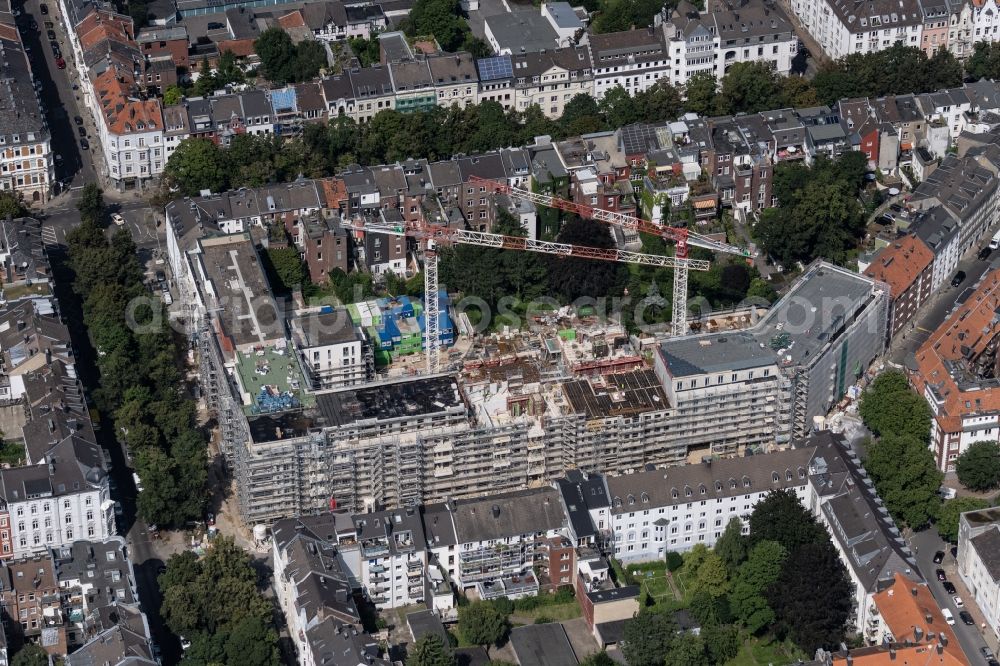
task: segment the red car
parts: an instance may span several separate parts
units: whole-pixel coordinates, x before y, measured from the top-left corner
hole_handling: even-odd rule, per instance
[[[61,69],[65,69],[66,65],[65,60],[61,57],[60,57],[56,59],[57,68]]]

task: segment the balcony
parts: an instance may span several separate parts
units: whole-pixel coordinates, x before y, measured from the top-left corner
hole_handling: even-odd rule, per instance
[[[367,542],[362,544],[362,553],[365,558],[372,558],[385,556],[389,554],[389,549],[387,544]]]
[[[407,568],[411,570],[418,570],[422,571],[424,566],[422,561],[418,560],[409,560],[407,563]]]
[[[369,569],[370,573],[375,574],[382,573],[386,571],[386,567],[377,564],[370,567]]]
[[[408,569],[407,573],[407,577],[412,579],[421,578],[423,577],[423,573],[422,569]]]

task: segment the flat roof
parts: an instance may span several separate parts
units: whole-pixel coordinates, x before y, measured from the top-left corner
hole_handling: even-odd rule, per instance
[[[661,344],[659,349],[670,372],[675,377],[680,377],[718,372],[735,371],[772,365],[776,363],[775,353],[768,346],[763,346],[752,334],[746,331],[702,335],[680,338],[668,339]]]
[[[511,645],[520,666],[575,666],[579,663],[563,626],[558,623],[547,623],[515,627],[510,634]]]
[[[298,334],[296,342],[305,347],[317,347],[361,341],[361,335],[357,330],[346,308],[338,308],[328,312],[318,312],[299,314],[290,321],[293,330]]]
[[[235,346],[266,344],[285,337],[270,288],[248,233],[224,236],[200,239],[199,244],[201,251],[200,256],[206,284],[199,285],[205,296],[205,304],[211,308],[218,308],[216,315],[225,333]]]
[[[452,376],[437,376],[316,394],[317,407],[321,420],[326,424],[339,426],[364,421],[384,420],[419,417],[465,407],[456,379]]]
[[[308,407],[315,404],[315,396],[303,389],[307,386],[297,361],[290,349],[283,352],[268,348],[248,354],[236,353],[236,368],[243,388],[250,396],[250,404],[244,406],[245,414],[250,415],[283,411],[295,407]]]

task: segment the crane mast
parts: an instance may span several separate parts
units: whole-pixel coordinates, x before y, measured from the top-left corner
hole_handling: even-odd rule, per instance
[[[597,248],[452,228],[420,222],[397,224],[382,222],[359,221],[346,223],[346,227],[356,232],[372,232],[413,238],[427,241],[424,259],[426,366],[428,374],[440,373],[440,312],[438,270],[438,249],[439,245],[462,244],[520,251],[528,251],[559,256],[628,263],[686,271],[688,267],[698,270],[708,270],[710,262],[660,255],[655,255],[616,249]]]

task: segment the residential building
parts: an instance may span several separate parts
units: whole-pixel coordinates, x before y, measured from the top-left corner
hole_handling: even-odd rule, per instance
[[[898,574],[917,583],[923,583],[915,557],[879,497],[854,448],[843,436],[822,431],[807,440],[817,447],[809,468],[809,493],[806,505],[826,528],[845,567],[853,588],[853,611],[849,621],[869,640],[876,640],[878,623],[881,617],[874,601],[876,595],[895,583]]]
[[[959,520],[959,533],[957,562],[959,574],[984,617],[985,623],[995,637],[1000,633],[1000,554],[1000,512],[995,507],[982,510],[962,513]]]
[[[928,57],[932,56],[940,49],[947,49],[951,14],[951,3],[947,0],[919,0],[919,5],[923,18],[920,47]]]
[[[923,13],[917,0],[902,0],[902,4],[885,0],[861,4],[840,0],[823,0],[819,2],[811,2],[807,0],[791,0],[790,7],[803,26],[832,60],[854,53],[869,53],[884,50],[897,43],[907,46],[921,47],[922,43],[920,38],[924,23]]]
[[[965,656],[952,628],[947,623],[936,600],[927,585],[897,572],[892,583],[873,596],[874,608],[869,618],[869,624],[860,631],[870,644],[891,644],[895,643],[918,644],[929,634],[936,634],[943,648],[959,663],[964,662]]]
[[[515,56],[548,51],[560,47],[563,40],[547,17],[542,14],[529,11],[503,12],[484,19],[485,39],[495,54],[500,56],[507,55]]]
[[[308,377],[314,389],[339,388],[360,385],[370,380],[375,372],[371,348],[361,330],[352,321],[346,309],[338,308],[315,312],[302,313],[289,321],[292,335],[304,373]]]
[[[587,27],[582,19],[568,2],[546,2],[541,5],[541,16],[547,20],[555,31],[560,46],[571,46],[583,39]]]
[[[511,54],[511,60],[517,110],[522,111],[533,105],[537,104],[544,114],[551,119],[557,119],[562,115],[566,103],[578,94],[591,94],[593,90],[593,79],[591,57],[587,47],[577,46],[543,51]]]
[[[0,184],[0,190],[11,191],[21,194],[29,203],[43,204],[49,200],[54,182],[54,156],[51,144],[51,136],[39,98],[40,84],[36,85],[31,66],[8,2],[4,19],[0,20],[0,43],[4,56],[0,65],[0,75],[4,83],[0,86]]]
[[[874,280],[888,285],[891,297],[890,324],[887,331],[890,339],[903,329],[913,318],[921,306],[933,295],[932,284],[934,254],[920,238],[914,235],[907,235],[898,239],[877,254],[871,264],[864,270],[864,274]]]
[[[443,54],[428,57],[426,61],[428,66],[433,85],[437,94],[437,104],[446,108],[455,105],[463,108],[477,103],[479,82],[476,66],[471,54],[463,52],[452,54]]]
[[[644,91],[654,85],[659,79],[669,75],[670,55],[664,37],[664,30],[652,27],[624,31],[591,35],[589,41],[590,53],[593,64],[593,95],[600,100],[611,88],[620,87],[632,94]]]
[[[916,352],[915,364],[909,375],[913,387],[927,400],[932,412],[930,443],[941,471],[952,471],[959,455],[974,441],[991,440],[1000,441],[1000,395],[992,378],[991,363],[998,340],[994,309],[1000,306],[1000,269],[993,269],[985,274],[971,295],[961,303]]]
[[[684,552],[699,544],[712,548],[732,518],[740,518],[745,534],[749,529],[749,516],[757,502],[774,490],[787,490],[804,502],[808,492],[807,472],[815,449],[808,447],[800,447],[757,456],[714,459],[706,456],[705,462],[604,477],[611,502],[609,523],[614,542],[607,552],[623,562],[663,560],[667,551]]]
[[[53,657],[67,654],[66,627],[63,622],[59,584],[56,579],[53,561],[46,553],[5,562],[0,569],[0,595],[5,611],[5,624],[18,623],[24,640],[38,643]]]

